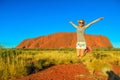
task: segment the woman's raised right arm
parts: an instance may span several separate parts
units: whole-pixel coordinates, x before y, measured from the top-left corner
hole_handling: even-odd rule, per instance
[[[77,24],[76,26],[72,21],[68,22],[74,27],[77,28]]]

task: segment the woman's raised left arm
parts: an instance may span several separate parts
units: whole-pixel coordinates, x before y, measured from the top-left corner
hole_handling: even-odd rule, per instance
[[[101,17],[91,22],[84,27],[86,28],[97,22],[104,19],[102,18],[104,17]]]

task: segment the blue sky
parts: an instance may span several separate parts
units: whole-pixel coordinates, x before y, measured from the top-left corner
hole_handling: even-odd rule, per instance
[[[104,17],[104,20],[101,21],[94,24],[86,30],[86,33],[89,34],[100,35],[107,36],[110,40],[114,47],[119,47],[120,49],[120,40],[119,36],[120,32],[120,1],[118,0],[0,0],[0,45],[2,45],[5,47],[16,47],[22,40],[30,38],[33,38],[45,35],[52,34],[58,32],[74,32],[76,31],[74,27],[72,27],[69,23],[69,21],[73,21],[76,25],[78,19],[83,19],[88,23],[100,17]]]

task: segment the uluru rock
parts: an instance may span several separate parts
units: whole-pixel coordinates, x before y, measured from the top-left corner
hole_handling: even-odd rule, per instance
[[[76,33],[74,32],[58,32],[60,33],[51,34],[46,36],[42,36],[35,38],[23,40],[16,48],[44,48],[42,49],[47,48],[51,49],[54,48],[75,48],[76,46],[76,39],[77,41],[76,37]],[[87,43],[87,46],[91,46],[92,48],[107,47],[105,48],[109,47],[113,47],[110,41],[107,37],[99,35],[91,35],[85,34],[85,38]]]

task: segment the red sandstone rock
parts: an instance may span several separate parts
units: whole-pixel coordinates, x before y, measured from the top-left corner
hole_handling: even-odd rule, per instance
[[[59,32],[61,33],[49,34],[51,35],[36,37],[38,38],[27,39],[21,42],[16,48],[75,48],[76,44],[76,33],[74,32]],[[91,46],[92,48],[95,47],[93,48],[106,47],[113,47],[111,43],[107,37],[99,35],[91,35],[85,34],[86,42],[87,42],[87,46]]]

